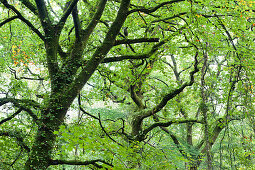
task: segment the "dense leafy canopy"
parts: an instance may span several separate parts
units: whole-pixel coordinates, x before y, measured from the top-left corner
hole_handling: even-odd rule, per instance
[[[135,169],[253,169],[255,147],[254,97],[255,43],[255,2],[247,0],[195,0],[95,0],[63,0],[0,0],[0,92],[0,169],[74,169],[85,168]]]

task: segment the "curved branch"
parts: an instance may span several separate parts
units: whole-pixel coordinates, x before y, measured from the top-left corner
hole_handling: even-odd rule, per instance
[[[35,109],[39,109],[41,108],[40,104],[35,101],[27,99],[22,99],[6,98],[0,98],[0,106],[5,105],[3,104],[11,103],[16,107],[20,108],[22,110],[26,111],[32,118],[34,122],[38,125],[42,125],[42,123],[41,123],[36,115],[36,114],[33,113],[32,110],[29,109],[28,106],[34,107]]]
[[[38,15],[38,11],[36,7],[37,6],[35,6],[28,0],[18,0],[24,5],[32,12],[36,15]]]
[[[143,131],[142,135],[145,136],[152,130],[157,127],[167,127],[173,124],[189,123],[192,122],[199,123],[203,123],[203,122],[196,119],[181,119],[177,120],[172,120],[168,122],[157,122],[153,124]]]
[[[99,118],[87,112],[82,108],[81,103],[81,96],[79,93],[78,98],[78,102],[79,108],[84,114],[88,115],[93,118],[97,120],[99,120]]]
[[[142,12],[148,14],[149,14],[154,12],[160,8],[166,5],[178,2],[186,1],[184,0],[172,0],[174,1],[170,1],[164,2],[154,7],[148,8],[150,9],[142,8],[138,9],[134,9],[130,11],[129,11],[128,15],[129,14],[136,12]]]
[[[18,19],[16,18],[20,18],[18,16],[14,16],[12,17],[11,17],[7,19],[0,23],[0,27],[1,27],[7,23],[12,21],[13,20]]]
[[[11,71],[12,74],[13,72],[15,79],[19,80],[23,79],[30,80],[44,80],[44,78],[42,78],[38,75],[33,73],[32,72],[28,67],[28,70],[30,73],[31,74],[38,77],[39,78],[26,77],[20,76],[22,77],[18,77],[15,69],[13,69],[10,67],[9,67]]]
[[[10,116],[6,118],[1,121],[0,120],[0,125],[10,120],[20,113],[23,109],[19,108],[21,109],[18,110]]]
[[[34,32],[35,32],[44,42],[45,38],[40,31],[33,26],[31,22],[24,18],[20,12],[13,6],[9,4],[6,0],[0,0],[5,7],[12,10],[18,17],[21,21],[22,21]]]
[[[17,107],[23,106],[27,107],[25,106],[31,106],[37,109],[37,108],[41,108],[40,104],[37,102],[33,100],[27,99],[23,99],[7,98],[0,98],[0,106],[1,106],[8,103],[13,103],[15,107],[16,106]]]
[[[89,165],[91,164],[96,166],[98,165],[94,165],[99,162],[107,165],[113,167],[113,165],[105,161],[100,159],[96,159],[96,160],[85,161],[69,160],[51,160],[49,164],[52,165],[58,165],[62,164],[73,165]]]
[[[198,56],[198,52],[196,52],[195,57],[194,70],[190,72],[190,81],[185,83],[180,87],[169,93],[165,95],[159,104],[152,109],[146,112],[142,112],[139,116],[138,114],[139,119],[143,120],[143,119],[152,115],[153,115],[158,112],[166,105],[168,101],[175,97],[177,95],[181,93],[186,87],[191,86],[193,85],[194,81],[194,75],[199,71],[198,66],[198,62],[197,58]]]
[[[130,39],[116,40],[114,44],[114,46],[120,45],[123,44],[132,44],[136,43],[151,42],[159,42],[159,38],[141,38],[137,39]]]
[[[100,126],[101,127],[103,131],[107,136],[108,137],[114,142],[121,146],[124,146],[115,140],[107,133],[102,124],[100,116],[100,113],[98,113],[98,115],[99,119],[98,119]]]

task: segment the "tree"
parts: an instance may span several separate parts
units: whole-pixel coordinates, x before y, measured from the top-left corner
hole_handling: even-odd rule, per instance
[[[101,159],[81,161],[56,160],[53,153],[59,132],[64,124],[66,115],[74,100],[78,97],[79,109],[99,122],[101,128],[111,140],[120,145],[130,145],[133,150],[130,156],[139,154],[141,142],[149,143],[148,136],[155,137],[151,134],[158,128],[169,134],[181,155],[187,159],[191,169],[196,169],[201,163],[201,153],[206,154],[208,170],[212,168],[212,148],[224,128],[228,127],[231,121],[243,119],[253,120],[253,115],[246,118],[244,114],[239,114],[241,109],[248,110],[252,108],[253,87],[251,87],[254,64],[253,19],[254,13],[253,2],[247,1],[186,1],[182,0],[162,1],[131,1],[127,0],[117,1],[100,0],[95,2],[83,0],[82,2],[75,0],[63,2],[38,0],[32,1],[27,0],[13,1],[1,0],[1,8],[6,14],[2,16],[1,27],[3,46],[1,50],[6,59],[0,61],[8,64],[13,76],[10,83],[4,98],[0,99],[0,106],[11,104],[13,113],[1,121],[1,125],[26,112],[29,117],[25,117],[26,125],[35,125],[37,129],[28,126],[24,129],[32,129],[35,134],[30,147],[27,143],[27,139],[22,137],[22,132],[11,130],[9,125],[0,130],[0,136],[7,136],[17,140],[21,149],[29,152],[24,169],[45,169],[52,165],[65,164],[75,165],[114,166],[110,163]],[[118,103],[128,106],[130,126],[121,128],[122,132],[116,130],[115,133],[125,137],[123,141],[115,140],[103,127],[101,117],[89,113],[83,109],[80,95],[89,81],[93,84],[93,91],[99,90],[102,100],[109,98]],[[32,80],[44,82],[48,81],[50,85],[41,85],[28,92],[23,87],[29,87],[28,80]],[[204,130],[203,139],[199,141],[193,138],[194,128]],[[174,133],[167,128],[174,124],[181,129],[186,129],[181,133]],[[135,168],[141,165],[140,158],[133,162],[126,166]],[[43,69],[40,74],[35,74],[33,64]],[[177,136],[186,134],[186,142],[180,140]],[[23,68],[24,73],[19,73],[18,68]],[[224,107],[224,112],[219,112],[220,107]],[[20,28],[28,32],[17,32]],[[192,145],[195,141],[197,148]],[[237,97],[243,99],[238,102]]]

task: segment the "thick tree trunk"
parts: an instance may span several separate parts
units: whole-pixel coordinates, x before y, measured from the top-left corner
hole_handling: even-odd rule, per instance
[[[55,145],[56,137],[55,133],[53,132],[59,130],[59,126],[64,122],[64,115],[65,117],[67,111],[67,107],[59,107],[61,103],[50,102],[49,106],[51,106],[50,108],[43,111],[42,112],[42,116],[41,123],[38,128],[32,147],[30,153],[28,160],[26,162],[24,170],[42,170],[46,169],[50,166],[50,162],[52,158],[52,151]]]
[[[42,170],[47,169],[50,164],[51,154],[55,141],[56,138],[52,131],[46,128],[39,128],[37,132],[34,143],[32,147],[30,155],[25,165],[25,170]]]

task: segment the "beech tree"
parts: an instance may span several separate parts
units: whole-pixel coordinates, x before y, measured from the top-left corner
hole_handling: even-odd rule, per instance
[[[241,137],[244,141],[249,134],[251,140],[254,133],[254,96],[253,91],[254,75],[254,1],[198,1],[174,0],[170,1],[118,0],[79,1],[79,0],[62,1],[26,0],[13,1],[9,0],[1,0],[1,44],[0,48],[2,76],[9,77],[2,80],[0,105],[6,114],[1,120],[0,137],[16,140],[21,152],[12,163],[4,163],[13,167],[24,150],[28,154],[23,157],[24,169],[45,169],[59,165],[86,165],[98,168],[147,168],[142,165],[142,160],[150,162],[151,158],[144,156],[142,152],[149,153],[149,147],[155,148],[155,152],[165,143],[151,144],[162,138],[166,141],[171,141],[189,169],[197,169],[202,164],[211,170],[213,166],[222,168],[222,151],[220,147],[220,155],[211,149],[217,144],[221,146],[219,139],[224,129],[229,129],[242,120],[251,130]],[[64,140],[75,138],[77,143],[69,144],[71,148],[90,137],[102,138],[109,138],[109,145],[128,149],[127,160],[123,160],[121,151],[117,154],[108,149],[112,156],[87,160],[66,160],[56,156],[61,144],[61,134]],[[117,103],[118,112],[126,115],[119,118],[116,112],[112,112],[118,119],[109,120],[117,125],[117,130],[106,120],[101,118],[102,113],[84,108],[87,103],[98,100]],[[91,119],[84,121],[85,130],[81,124],[82,117],[78,115],[78,125],[73,127],[80,133],[68,129],[67,114],[69,110],[85,114]],[[171,159],[167,164],[159,165],[155,168],[177,167]],[[20,116],[21,125],[12,127],[8,122],[19,122],[13,118]],[[249,151],[248,157],[255,148],[248,148],[244,143],[238,143],[245,148],[241,151]],[[94,128],[104,134],[100,136],[93,132]],[[164,159],[171,153],[162,150]],[[14,146],[5,143],[4,150]],[[104,124],[110,127],[111,133],[104,128]],[[95,128],[94,121],[99,122]],[[29,130],[33,132],[28,135]]]

